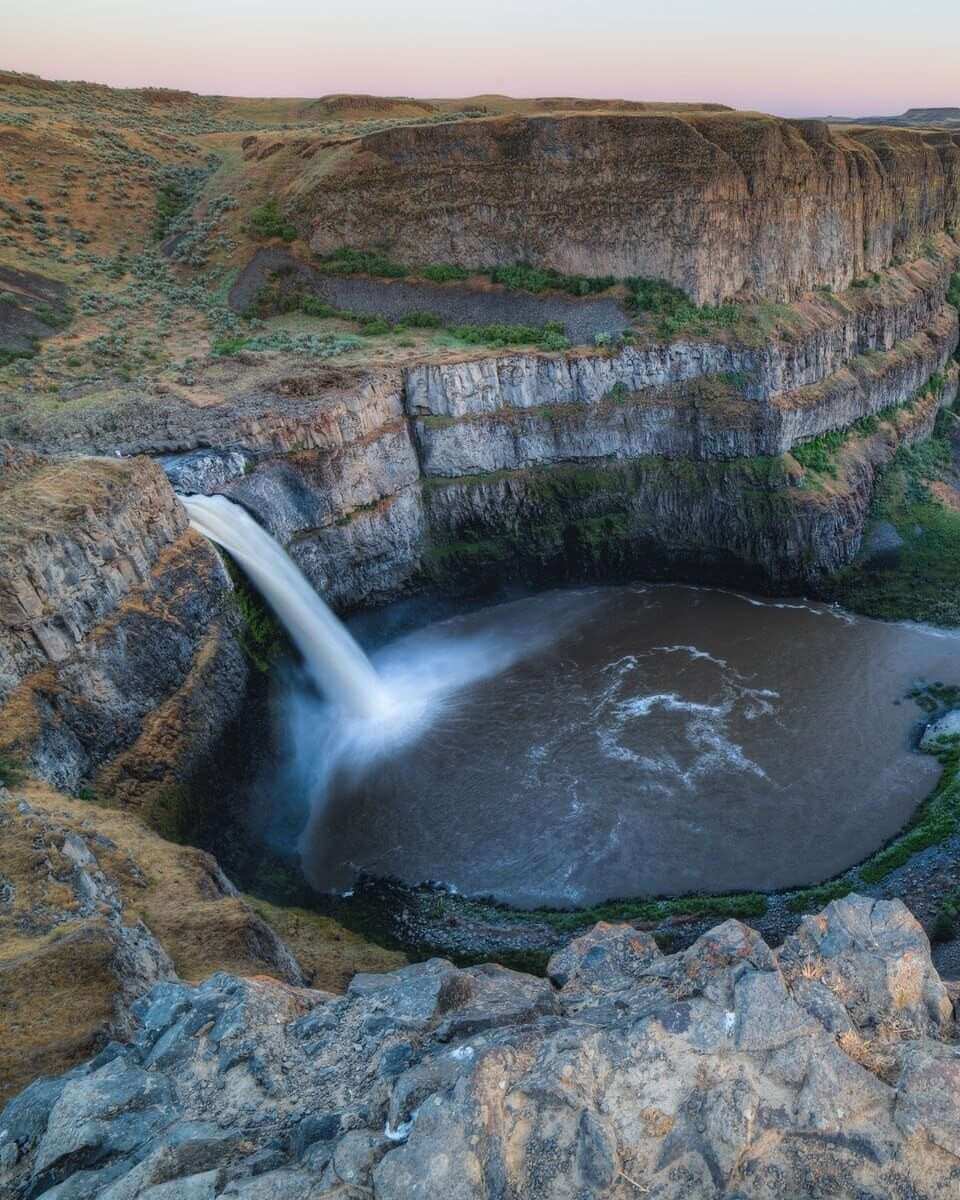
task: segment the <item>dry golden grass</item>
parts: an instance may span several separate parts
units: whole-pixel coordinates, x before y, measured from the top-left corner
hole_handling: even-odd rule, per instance
[[[0,1103],[41,1073],[57,1073],[84,1059],[103,1041],[115,1009],[119,985],[112,964],[115,943],[106,911],[83,916],[72,886],[74,863],[61,851],[67,832],[83,837],[107,883],[120,896],[125,924],[142,921],[170,955],[179,977],[197,982],[220,970],[244,976],[273,975],[270,927],[293,949],[311,986],[330,992],[342,992],[356,971],[386,971],[406,963],[405,955],[373,945],[333,920],[299,909],[283,909],[253,898],[227,894],[216,861],[205,852],[166,841],[133,814],[66,796],[34,780],[16,788],[34,812],[21,814],[11,802],[0,807],[4,876],[14,887],[14,900],[0,911]]]
[[[337,993],[344,991],[352,976],[359,972],[386,972],[405,965],[409,960],[402,952],[386,949],[366,940],[359,934],[347,929],[331,918],[299,908],[282,908],[252,896],[245,896],[251,907],[279,933],[294,952],[312,987]]]

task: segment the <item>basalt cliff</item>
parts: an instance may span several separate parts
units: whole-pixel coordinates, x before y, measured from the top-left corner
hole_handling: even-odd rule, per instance
[[[297,210],[309,224],[310,248],[323,254],[341,246],[382,246],[407,263],[453,262],[466,266],[527,262],[571,273],[662,278],[682,288],[700,304],[746,295],[788,301],[821,284],[843,289],[860,275],[912,256],[925,239],[955,225],[960,217],[960,142],[954,132],[829,126],[736,112],[514,116],[374,133],[329,150],[306,145],[298,153],[323,158],[297,185]]]

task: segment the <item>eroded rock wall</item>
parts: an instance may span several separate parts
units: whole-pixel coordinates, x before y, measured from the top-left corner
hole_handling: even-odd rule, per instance
[[[713,373],[674,385],[649,386],[630,393],[623,384],[614,384],[607,393],[585,401],[495,407],[459,417],[433,416],[414,417],[412,423],[424,475],[449,477],[563,462],[660,456],[698,461],[783,455],[796,444],[827,431],[847,427],[863,417],[906,403],[930,378],[945,369],[957,345],[957,318],[953,309],[945,306],[928,329],[895,344],[892,349],[860,356],[817,384],[773,395],[762,401],[748,399],[740,377]],[[509,387],[497,393],[497,399],[506,400]],[[481,387],[474,395],[493,397]]]
[[[828,489],[810,485],[801,470],[780,457],[710,462],[648,457],[614,463],[573,464],[437,480],[424,493],[430,536],[423,561],[426,575],[445,585],[466,589],[519,576],[529,581],[622,577],[666,578],[742,586],[781,594],[815,589],[820,579],[850,562],[859,548],[877,474],[902,443],[930,436],[940,404],[956,397],[956,371],[942,396],[929,395],[870,436],[852,440],[839,456],[837,477]]]
[[[227,601],[232,586],[217,555],[206,541],[188,529],[187,520],[159,466],[144,457],[130,460],[89,459],[55,462],[39,460],[29,468],[4,478],[0,531],[0,752],[22,761],[54,784],[72,791],[108,783],[114,800],[145,806],[187,778],[241,703],[247,668],[234,634],[236,620]]]
[[[951,403],[957,382],[950,361],[958,340],[957,313],[943,298],[959,252],[951,239],[940,239],[938,252],[889,272],[868,288],[809,299],[778,318],[777,328],[755,344],[725,336],[563,354],[486,352],[469,359],[381,371],[312,396],[309,375],[296,382],[306,398],[245,411],[232,436],[221,419],[217,450],[199,451],[167,468],[192,486],[223,492],[249,508],[286,546],[316,586],[340,609],[381,602],[430,581],[467,587],[520,570],[532,580],[629,571],[739,582],[767,590],[815,586],[817,579],[849,561],[859,544],[875,473],[901,437],[930,432],[937,403]],[[797,443],[883,414],[886,432],[848,466],[844,485],[814,497],[778,460]],[[909,403],[929,382],[934,394],[903,420],[890,422],[890,411]]]
[[[309,231],[311,249],[323,253],[341,246],[381,247],[405,263],[454,262],[471,267],[527,262],[571,273],[662,278],[685,290],[699,304],[745,295],[788,301],[817,286],[846,287],[858,276],[913,256],[925,240],[954,226],[960,214],[960,144],[956,134],[875,128],[840,129],[815,121],[789,121],[758,114],[696,112],[683,114],[609,114],[508,117],[386,130],[325,151],[321,167],[303,168],[295,200]]]
[[[406,410],[413,416],[460,417],[548,405],[597,403],[618,386],[633,392],[686,383],[705,376],[734,374],[742,376],[743,397],[761,403],[776,395],[818,384],[860,355],[889,350],[943,321],[947,286],[960,256],[960,248],[951,238],[941,238],[936,258],[921,258],[884,274],[878,283],[842,294],[809,298],[788,311],[789,327],[756,337],[756,344],[745,344],[733,338],[714,340],[695,338],[624,347],[619,353],[579,351],[560,357],[534,353],[490,354],[459,362],[421,364],[404,370]]]

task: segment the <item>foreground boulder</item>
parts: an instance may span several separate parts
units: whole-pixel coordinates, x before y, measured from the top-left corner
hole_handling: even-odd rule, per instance
[[[0,1114],[0,1194],[5,1197],[290,1200],[442,1200],[745,1197],[955,1197],[960,1183],[960,1061],[947,994],[932,967],[924,933],[902,904],[850,896],[807,920],[778,954],[739,921],[726,921],[682,953],[663,958],[648,939],[627,926],[599,926],[551,962],[552,983],[490,965],[462,970],[439,958],[382,975],[359,975],[341,998],[262,977],[244,980],[220,973],[199,987],[163,981],[134,1006],[134,1036],[59,1079],[38,1079]]]

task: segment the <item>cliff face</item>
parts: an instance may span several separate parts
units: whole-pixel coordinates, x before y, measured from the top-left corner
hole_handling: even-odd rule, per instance
[[[696,462],[649,457],[579,466],[575,464],[433,480],[424,492],[428,534],[422,567],[428,577],[446,586],[466,588],[520,575],[530,582],[617,576],[674,579],[746,587],[783,594],[815,590],[820,579],[850,562],[859,548],[877,474],[901,444],[930,436],[940,402],[956,397],[956,373],[943,397],[929,396],[870,436],[852,440],[838,458],[837,475],[826,488],[810,487],[799,470],[780,458]]]
[[[183,490],[222,491],[242,503],[284,544],[321,592],[342,609],[383,601],[430,581],[466,588],[520,570],[533,582],[631,571],[776,589],[805,589],[852,558],[858,548],[876,473],[901,441],[930,433],[938,405],[953,402],[956,386],[957,313],[944,299],[959,251],[951,239],[940,238],[937,253],[894,268],[868,287],[808,299],[789,308],[780,328],[753,342],[732,335],[630,345],[616,351],[486,352],[466,360],[426,363],[325,384],[308,372],[232,412],[204,409],[186,446],[201,438],[212,446],[167,464],[172,480]],[[813,486],[778,460],[798,443],[878,414],[886,416],[882,431],[862,439],[828,489]],[[943,378],[941,390],[890,421],[890,410],[907,404],[935,375]]]
[[[856,277],[913,256],[925,239],[952,228],[960,217],[960,139],[948,133],[866,128],[841,131],[818,122],[793,122],[756,114],[695,112],[514,117],[395,129],[365,136],[333,152],[322,169],[304,177],[296,202],[310,226],[310,246],[321,254],[342,246],[380,246],[405,263],[453,262],[471,267],[524,261],[571,273],[662,278],[685,290],[699,304],[745,295],[788,301],[821,284],[842,290]]]
[[[737,920],[725,921],[681,953],[663,957],[650,935],[626,925],[598,925],[553,957],[543,980],[489,964],[461,970],[438,958],[387,974],[357,975],[344,997],[221,974],[198,987],[163,982],[135,1006],[135,1036],[68,1074],[33,1084],[0,1113],[0,1188],[13,1197],[55,1194],[277,1200],[363,1195],[382,1200],[545,1200],[624,1200],[647,1193],[669,1200],[709,1200],[728,1194],[750,1200],[891,1195],[943,1200],[955,1194],[960,1157],[956,1029],[950,995],[931,964],[927,938],[902,904],[851,896],[808,918],[777,952]]]
[[[114,800],[146,807],[187,777],[241,702],[246,669],[225,601],[231,586],[216,555],[205,541],[188,530],[186,516],[157,465],[144,458],[131,460],[26,461],[3,477],[0,544],[0,752],[23,761],[56,785],[70,789],[108,787]]]

